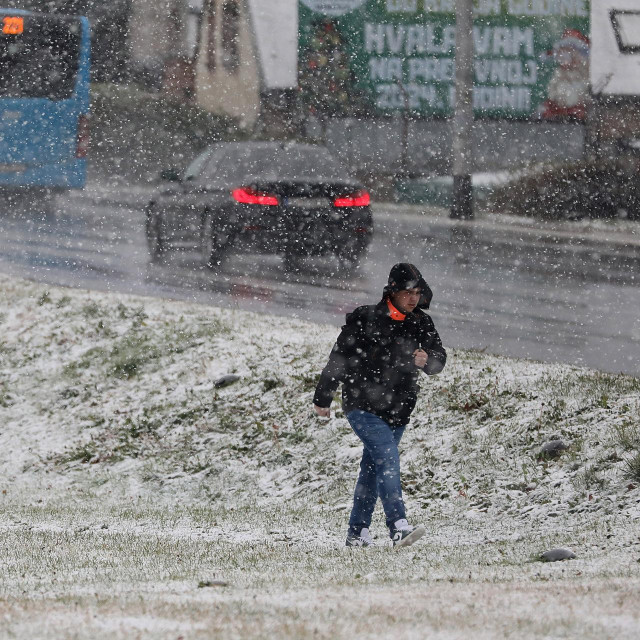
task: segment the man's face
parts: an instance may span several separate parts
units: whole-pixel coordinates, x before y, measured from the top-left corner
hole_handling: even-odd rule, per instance
[[[421,290],[418,288],[398,291],[391,294],[391,301],[396,308],[403,313],[410,313],[416,308],[420,300]]]

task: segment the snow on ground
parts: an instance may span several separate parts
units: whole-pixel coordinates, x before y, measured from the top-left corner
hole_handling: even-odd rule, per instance
[[[639,634],[640,558],[640,380],[567,366],[550,365],[453,350],[443,374],[425,380],[416,413],[402,443],[403,479],[410,520],[425,523],[429,535],[415,546],[399,553],[389,548],[379,511],[372,527],[378,546],[366,552],[343,549],[349,505],[359,457],[359,446],[336,402],[331,420],[316,419],[310,408],[315,381],[336,336],[336,328],[180,302],[53,288],[0,275],[0,637],[177,638],[241,637],[574,638],[637,638]],[[571,547],[576,560],[541,564],[539,554],[554,547]],[[542,446],[559,439],[568,447],[557,454],[542,453]],[[217,388],[216,380],[233,373],[238,380]]]

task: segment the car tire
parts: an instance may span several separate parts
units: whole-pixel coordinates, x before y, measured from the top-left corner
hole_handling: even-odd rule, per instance
[[[162,221],[160,215],[154,211],[152,207],[148,207],[146,215],[146,235],[148,248],[150,256],[151,262],[155,264],[160,264],[165,262],[167,253],[167,245],[162,232]]]
[[[213,214],[209,213],[203,215],[201,231],[201,255],[202,261],[205,267],[212,270],[216,270],[221,267],[226,252],[230,243],[230,238],[228,234],[220,231]]]
[[[346,243],[336,255],[341,268],[351,272],[356,271],[359,267],[362,259],[367,249],[367,245],[359,239]]]

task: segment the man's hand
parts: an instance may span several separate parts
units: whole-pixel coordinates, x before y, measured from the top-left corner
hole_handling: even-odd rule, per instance
[[[426,365],[428,358],[428,354],[424,350],[420,349],[416,349],[413,354],[415,366],[422,368]]]
[[[324,417],[329,418],[330,416],[330,408],[328,407],[324,408],[318,406],[314,404],[314,409],[317,415],[321,417]]]

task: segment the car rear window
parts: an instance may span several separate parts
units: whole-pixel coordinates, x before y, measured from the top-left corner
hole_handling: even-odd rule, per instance
[[[287,180],[343,180],[349,177],[348,171],[323,147],[284,147],[247,147],[228,150],[216,158],[214,162],[208,162],[205,168],[203,177],[231,183],[240,183],[250,177],[260,177],[261,179],[278,181]]]

